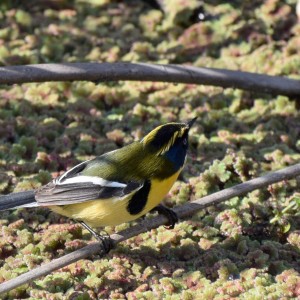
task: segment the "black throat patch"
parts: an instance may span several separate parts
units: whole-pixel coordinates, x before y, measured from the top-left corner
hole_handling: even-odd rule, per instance
[[[134,194],[132,198],[129,201],[127,206],[127,210],[131,215],[135,215],[140,213],[144,208],[147,202],[148,196],[151,188],[151,184],[149,180],[146,180],[142,188]]]

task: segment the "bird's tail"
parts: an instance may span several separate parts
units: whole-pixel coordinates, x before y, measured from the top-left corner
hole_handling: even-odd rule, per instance
[[[33,207],[37,206],[37,203],[35,199],[35,195],[33,190],[29,191],[28,191],[16,193],[0,196],[0,212],[1,210],[5,210],[12,209],[22,207]]]

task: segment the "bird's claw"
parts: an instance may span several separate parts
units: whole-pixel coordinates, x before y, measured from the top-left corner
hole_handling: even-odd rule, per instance
[[[159,213],[164,215],[168,220],[169,221],[164,227],[167,229],[173,229],[175,225],[178,221],[179,219],[177,215],[173,210],[166,207],[160,204],[152,210],[156,210]]]

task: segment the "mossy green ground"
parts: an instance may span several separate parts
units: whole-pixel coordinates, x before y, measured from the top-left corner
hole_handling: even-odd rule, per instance
[[[144,82],[113,82],[102,84],[87,82],[48,83],[0,86],[0,192],[3,194],[37,188],[77,163],[139,139],[159,124],[200,116],[191,132],[189,157],[183,173],[167,197],[166,202],[170,207],[184,203],[271,171],[300,162],[300,125],[299,98],[294,98],[206,86]],[[124,242],[102,260],[96,256],[80,261],[6,294],[3,299],[256,299],[297,299],[300,295],[300,209],[299,177],[289,181],[282,182],[204,210],[169,231],[161,227]],[[69,1],[19,1],[19,6],[8,0],[0,2],[0,61],[2,65],[81,61],[116,62],[120,61],[189,64],[194,66],[217,67],[300,78],[300,27],[295,12],[296,0],[238,1],[204,1],[205,21],[196,23],[196,1],[170,1],[165,13],[140,1],[79,0]],[[0,213],[0,282],[6,281],[53,259],[80,248],[92,241],[91,236],[77,224],[42,208],[34,209],[22,209]],[[104,228],[110,233],[126,228],[131,224],[124,224],[115,228]]]

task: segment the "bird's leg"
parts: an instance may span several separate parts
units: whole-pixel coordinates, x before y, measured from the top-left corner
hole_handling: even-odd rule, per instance
[[[104,236],[99,234],[96,232],[89,226],[84,222],[82,221],[78,221],[81,225],[91,233],[98,241],[102,243],[105,253],[107,253],[113,248],[113,244],[111,239],[110,239],[109,235]]]
[[[173,229],[176,223],[177,223],[179,219],[177,215],[173,210],[166,207],[161,204],[159,204],[159,205],[152,209],[152,211],[157,211],[159,214],[163,214],[166,218],[167,217],[169,221],[165,227],[165,228],[169,229]]]

